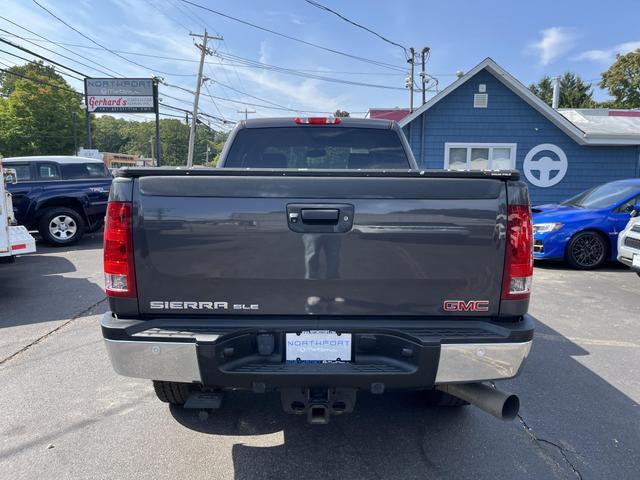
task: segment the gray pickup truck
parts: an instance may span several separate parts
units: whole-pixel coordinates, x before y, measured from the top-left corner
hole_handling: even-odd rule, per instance
[[[102,330],[112,365],[118,374],[152,380],[158,397],[168,403],[203,409],[219,407],[225,389],[246,389],[257,393],[279,390],[285,411],[305,415],[311,423],[326,423],[331,415],[353,411],[358,390],[377,394],[396,389],[424,390],[425,401],[453,407],[471,403],[504,420],[516,417],[519,399],[482,382],[516,377],[529,352],[535,326],[527,312],[533,271],[531,217],[527,188],[514,172],[420,171],[404,136],[394,121],[328,118],[262,119],[241,122],[231,134],[216,169],[129,168],[121,171],[111,187],[104,237],[104,269],[110,309],[103,317]]]

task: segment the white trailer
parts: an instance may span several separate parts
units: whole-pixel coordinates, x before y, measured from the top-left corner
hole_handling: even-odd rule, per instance
[[[1,158],[0,161],[0,262],[11,261],[17,255],[36,252],[35,240],[24,226],[15,225],[15,220],[11,198],[11,194],[6,190],[6,182],[15,182],[17,178],[15,171],[8,169],[3,169]]]

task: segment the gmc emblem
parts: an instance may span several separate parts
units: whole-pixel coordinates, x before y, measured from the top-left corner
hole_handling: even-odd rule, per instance
[[[489,301],[483,300],[471,300],[467,301],[461,300],[445,300],[443,303],[443,309],[448,312],[487,312],[489,309]]]

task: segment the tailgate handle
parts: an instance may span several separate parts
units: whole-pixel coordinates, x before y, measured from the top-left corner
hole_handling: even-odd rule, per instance
[[[314,224],[337,224],[339,217],[339,209],[310,208],[305,209],[301,209],[301,218],[303,223]]]

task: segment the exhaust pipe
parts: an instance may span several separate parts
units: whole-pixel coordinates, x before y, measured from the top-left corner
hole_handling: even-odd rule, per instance
[[[438,385],[436,388],[441,391],[452,395],[468,402],[486,412],[502,420],[513,420],[517,415],[519,411],[520,402],[517,395],[504,392],[481,383],[470,383],[466,384],[448,384]]]

